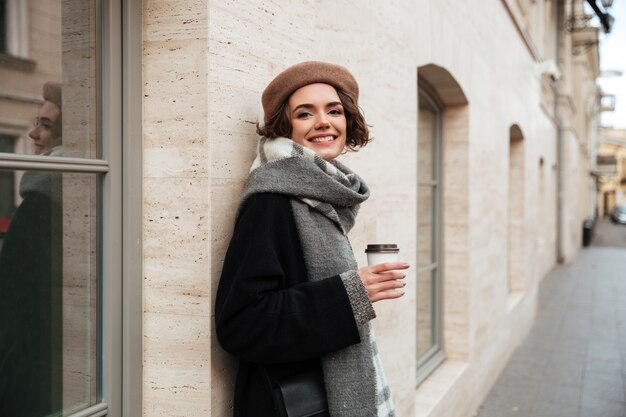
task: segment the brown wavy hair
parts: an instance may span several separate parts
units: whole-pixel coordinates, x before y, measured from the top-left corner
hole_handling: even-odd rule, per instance
[[[344,109],[347,124],[347,129],[346,148],[351,151],[356,151],[360,148],[368,144],[372,139],[369,134],[369,129],[360,108],[358,107],[356,98],[352,94],[342,90],[343,89],[336,88],[339,97]],[[279,107],[276,113],[270,117],[265,126],[261,127],[257,122],[257,133],[270,139],[278,137],[285,137],[290,138],[292,131],[290,118],[288,112],[288,104],[289,98],[287,98]]]

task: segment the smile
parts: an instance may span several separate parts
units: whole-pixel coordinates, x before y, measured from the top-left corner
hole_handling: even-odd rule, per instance
[[[328,136],[316,137],[308,140],[311,142],[319,143],[320,142],[327,142],[335,140],[337,138],[334,136],[330,135]]]

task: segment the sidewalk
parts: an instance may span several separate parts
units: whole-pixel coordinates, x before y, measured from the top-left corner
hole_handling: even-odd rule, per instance
[[[475,415],[481,417],[626,417],[626,248],[593,246],[581,250],[574,261],[569,265],[556,267],[543,281],[540,287],[537,321],[528,336],[515,352],[482,406]],[[626,233],[626,227],[617,233]]]

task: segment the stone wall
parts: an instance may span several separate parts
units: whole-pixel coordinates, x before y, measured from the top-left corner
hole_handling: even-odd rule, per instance
[[[227,244],[231,236],[238,197],[253,158],[262,89],[282,68],[307,59],[329,60],[349,67],[361,85],[360,104],[376,140],[362,151],[341,157],[371,186],[372,196],[364,205],[350,238],[360,264],[366,263],[363,249],[368,242],[395,241],[402,247],[402,258],[415,265],[418,236],[417,202],[418,120],[417,91],[418,69],[433,64],[448,73],[466,97],[466,103],[446,106],[444,113],[444,259],[443,332],[446,360],[421,385],[416,386],[416,303],[415,271],[409,271],[407,293],[401,300],[376,304],[378,316],[374,325],[399,416],[468,416],[478,407],[506,361],[533,322],[539,280],[556,263],[557,126],[550,107],[554,91],[538,69],[539,54],[550,49],[554,27],[530,28],[523,34],[508,1],[493,0],[480,5],[449,0],[332,2],[324,0],[294,4],[269,1],[171,3],[161,0],[144,1],[144,300],[144,415],[149,416],[230,416],[236,362],[218,346],[212,327],[213,301]],[[514,298],[510,297],[507,248],[509,231],[509,163],[510,129],[515,124],[523,133],[523,162],[515,174],[523,176],[523,222],[519,224],[524,270]],[[553,21],[548,2],[537,2],[545,13],[535,11],[520,15],[525,27]],[[578,238],[570,216],[569,253],[576,253]],[[580,159],[571,146],[567,169],[576,170]],[[535,52],[527,42],[535,35],[537,47]],[[567,193],[568,204],[579,198],[573,193]]]
[[[211,225],[223,219],[211,217],[210,159],[212,146],[209,137],[208,92],[207,3],[202,1],[180,2],[151,0],[143,2],[143,113],[144,265],[144,309],[143,332],[144,358],[144,416],[180,417],[211,416],[210,403],[212,375],[210,334],[212,303],[210,287],[211,278]]]

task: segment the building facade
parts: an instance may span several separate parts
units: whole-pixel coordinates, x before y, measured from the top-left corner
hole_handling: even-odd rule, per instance
[[[241,191],[255,153],[261,91],[284,68],[305,60],[324,60],[347,66],[360,83],[360,104],[375,140],[364,149],[339,157],[366,180],[372,191],[349,237],[358,262],[364,266],[367,243],[397,242],[402,259],[410,263],[405,297],[397,301],[377,303],[374,327],[399,416],[469,416],[477,410],[510,356],[534,322],[539,281],[557,263],[572,260],[581,246],[583,221],[596,211],[595,152],[599,128],[598,29],[578,22],[585,13],[582,0],[492,0],[478,4],[450,0],[310,2],[147,1],[4,0],[5,15],[21,10],[20,19],[7,24],[4,33],[22,34],[21,47],[7,45],[0,55],[0,172],[8,175],[0,191],[14,203],[5,209],[8,222],[21,201],[18,191],[22,171],[63,172],[62,408],[86,416],[231,416],[236,361],[217,344],[213,323],[214,298]],[[41,89],[46,80],[63,83],[63,156],[32,156],[30,122],[42,104]]]
[[[626,204],[626,132],[622,129],[615,129],[603,128],[601,131],[600,140],[597,157],[598,193],[597,199],[598,215],[603,216],[609,216],[616,205],[622,205]]]

